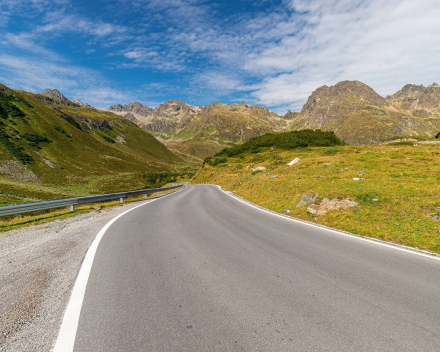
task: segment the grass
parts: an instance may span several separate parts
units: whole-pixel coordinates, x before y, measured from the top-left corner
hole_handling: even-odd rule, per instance
[[[57,101],[42,102],[39,95],[11,90],[0,84],[0,101],[2,108],[0,120],[0,167],[11,160],[26,165],[27,170],[35,175],[46,185],[57,186],[78,186],[87,187],[88,178],[97,179],[106,175],[110,180],[119,179],[123,187],[125,175],[130,174],[131,182],[140,174],[150,173],[173,172],[176,165],[181,169],[193,167],[171,152],[151,135],[131,122],[110,112],[87,108],[65,105]],[[14,174],[8,176],[14,179]]]
[[[267,150],[258,154],[248,153],[227,159],[227,163],[214,166],[207,164],[193,177],[192,183],[218,184],[240,196],[264,207],[279,212],[286,208],[291,210],[290,216],[314,222],[360,235],[440,253],[440,222],[434,220],[432,216],[440,214],[440,146],[431,146],[383,145],[381,146],[338,146],[335,153],[335,148],[316,147],[300,148],[288,151],[276,150]],[[295,208],[301,196],[307,192],[320,194],[320,198],[349,197],[359,202],[359,206],[342,211],[333,211],[316,218],[307,212],[307,206]],[[251,167],[264,166],[268,169],[263,173],[252,173]],[[301,159],[299,163],[289,167],[287,163],[297,157]],[[271,179],[263,174],[279,175]],[[354,182],[353,178],[364,178]]]

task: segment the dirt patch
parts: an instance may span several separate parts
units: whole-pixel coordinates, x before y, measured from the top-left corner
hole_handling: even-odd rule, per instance
[[[37,183],[41,183],[41,181],[28,167],[21,164],[17,161],[13,160],[4,160],[0,162],[0,173],[5,175],[7,177],[19,181]]]
[[[38,300],[44,289],[47,285],[49,281],[49,275],[46,269],[41,267],[31,271],[17,278],[11,278],[10,282],[0,288],[0,294],[2,298],[0,301],[0,316],[2,317],[0,327],[0,344],[14,333],[20,330],[23,325],[31,319],[32,314],[37,306]],[[9,302],[18,302],[12,306]]]

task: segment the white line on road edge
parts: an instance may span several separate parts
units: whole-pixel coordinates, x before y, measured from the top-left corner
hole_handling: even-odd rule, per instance
[[[89,276],[97,249],[100,242],[105,233],[112,224],[122,216],[135,209],[168,196],[168,194],[159,198],[151,200],[130,209],[122,213],[111,220],[102,228],[87,251],[85,258],[82,264],[73,289],[62,321],[60,330],[52,352],[73,352],[75,340],[82,305]]]
[[[288,217],[275,213],[271,211],[255,205],[249,202],[239,198],[231,193],[233,192],[225,191],[218,185],[216,185],[222,192],[235,199],[249,206],[260,210],[270,214],[278,217],[305,225],[306,225],[329,231],[337,234],[371,243],[378,245],[413,254],[440,261],[440,257],[432,255],[421,253],[414,250],[403,248],[396,245],[390,244],[385,243],[378,240],[371,239],[348,233],[329,228],[329,227],[317,225],[290,217]]]

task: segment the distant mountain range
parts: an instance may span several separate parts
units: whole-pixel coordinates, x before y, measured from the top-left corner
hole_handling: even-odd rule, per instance
[[[289,124],[287,119],[278,115],[264,107],[256,105],[249,105],[245,103],[228,105],[217,102],[203,107],[195,107],[179,100],[170,100],[153,109],[143,105],[138,102],[126,105],[116,105],[105,109],[120,115],[137,124],[144,129],[150,132],[171,149],[181,155],[191,155],[200,159],[213,154],[227,146],[244,142],[253,137],[269,132],[280,132],[286,130]]]
[[[218,103],[211,104],[205,107],[195,107],[181,101],[168,101],[153,109],[138,102],[125,105],[116,105],[105,109],[128,119],[154,135],[172,149],[178,152],[189,154],[201,158],[214,153],[226,146],[246,141],[255,136],[268,132],[277,132],[309,128],[333,131],[349,144],[376,144],[389,139],[401,137],[414,137],[424,139],[434,138],[440,131],[440,87],[435,83],[427,87],[420,85],[407,85],[396,93],[385,98],[376,93],[372,88],[358,81],[342,81],[331,87],[323,86],[313,92],[300,112],[287,112],[285,116],[280,116],[264,107],[242,103],[229,105]]]
[[[309,128],[333,131],[349,144],[376,144],[387,140],[404,137],[427,139],[440,138],[440,87],[435,83],[427,87],[408,84],[393,95],[382,97],[368,86],[358,81],[342,81],[333,86],[322,86],[312,93],[300,112],[288,112],[282,117],[262,106],[243,103],[230,105],[217,102],[203,107],[190,105],[179,100],[170,100],[153,109],[138,102],[126,105],[111,106],[104,111],[96,109],[76,99],[71,101],[56,89],[47,89],[41,94],[14,91],[0,84],[0,160],[15,159],[26,164],[39,179],[47,180],[51,178],[54,170],[59,170],[59,179],[73,177],[95,167],[103,167],[103,173],[110,164],[99,161],[98,155],[110,156],[115,169],[135,168],[140,160],[145,170],[170,170],[184,159],[193,163],[213,154],[225,147],[244,142],[253,137],[269,132],[279,132]]]

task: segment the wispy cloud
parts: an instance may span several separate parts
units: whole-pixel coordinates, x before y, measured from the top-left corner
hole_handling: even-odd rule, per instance
[[[364,1],[306,0],[293,0],[290,5],[293,12],[292,17],[296,23],[301,23],[301,29],[292,35],[283,36],[279,41],[249,55],[245,68],[251,72],[268,72],[259,88],[252,94],[260,101],[273,106],[289,104],[293,109],[299,109],[312,90],[324,84],[333,84],[344,79],[360,80],[370,85],[380,93],[385,95],[395,92],[407,83],[428,83],[440,76],[440,63],[435,58],[440,56],[440,38],[433,33],[440,32],[440,2],[433,0],[410,1],[392,0],[386,2],[378,0]]]
[[[312,91],[322,85],[332,85],[343,79],[361,80],[383,95],[393,93],[407,83],[429,84],[440,77],[440,36],[440,2],[436,0],[288,0],[259,2],[236,1],[232,12],[227,3],[202,0],[109,0],[97,15],[75,10],[76,2],[44,0],[0,0],[0,23],[3,16],[6,22],[20,13],[29,13],[31,20],[23,30],[12,32],[0,32],[0,79],[6,78],[16,86],[21,83],[24,87],[45,85],[59,88],[64,87],[77,95],[83,88],[94,99],[112,100],[143,96],[125,76],[135,77],[136,84],[143,79],[149,94],[153,94],[155,102],[162,96],[203,101],[218,97],[234,102],[238,96],[266,105],[279,112],[289,109],[298,111]],[[68,37],[80,37],[78,46],[87,57],[72,60],[67,48],[62,55],[51,45],[54,39]],[[106,90],[112,84],[104,77],[111,69],[128,90]],[[102,69],[81,67],[85,60],[102,60]],[[99,78],[90,80],[82,79],[81,74]],[[107,83],[100,87],[99,80]],[[27,6],[31,11],[23,11]]]

